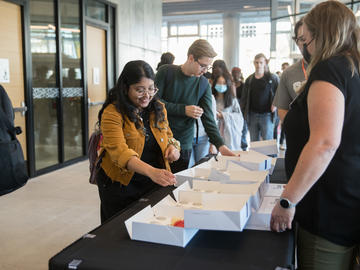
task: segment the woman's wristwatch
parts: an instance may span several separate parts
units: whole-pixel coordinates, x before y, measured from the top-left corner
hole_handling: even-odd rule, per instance
[[[281,207],[285,209],[293,208],[297,205],[296,204],[291,202],[290,200],[286,198],[280,197],[280,199],[279,203]]]
[[[179,141],[174,138],[169,138],[168,141],[168,145],[173,145],[176,149],[180,151],[181,150],[180,143]]]

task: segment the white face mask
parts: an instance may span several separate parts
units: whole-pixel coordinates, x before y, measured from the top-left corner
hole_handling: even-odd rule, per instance
[[[227,85],[217,84],[215,86],[215,90],[220,93],[223,93],[227,91]]]

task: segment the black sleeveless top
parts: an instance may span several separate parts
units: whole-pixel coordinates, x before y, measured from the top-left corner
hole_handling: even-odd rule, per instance
[[[314,234],[340,245],[349,246],[360,243],[360,79],[357,72],[352,76],[349,62],[345,56],[336,56],[318,63],[313,69],[303,92],[293,102],[284,122],[285,133],[287,140],[287,149],[285,159],[286,172],[289,179],[294,170],[300,154],[309,137],[310,132],[309,128],[307,99],[309,88],[312,82],[318,80],[329,82],[338,88],[342,93],[345,99],[345,114],[344,123],[342,128],[341,143],[329,165],[324,173],[299,203],[296,208],[295,218],[303,228]]]

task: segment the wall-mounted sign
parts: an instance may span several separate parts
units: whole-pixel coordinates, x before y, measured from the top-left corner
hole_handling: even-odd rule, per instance
[[[100,71],[98,67],[94,67],[93,70],[93,84],[95,85],[99,85],[100,83]]]
[[[10,74],[9,63],[9,59],[1,58],[0,59],[0,83],[10,83]]]

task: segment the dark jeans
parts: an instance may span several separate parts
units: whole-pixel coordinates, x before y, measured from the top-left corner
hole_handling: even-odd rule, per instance
[[[249,116],[248,126],[250,134],[251,141],[260,141],[260,137],[263,140],[269,140],[273,139],[274,123],[273,125],[272,117],[271,113],[258,113],[250,112],[248,118]]]
[[[100,209],[101,213],[101,223],[103,223],[114,215],[142,197],[145,194],[151,191],[160,186],[151,181],[151,179],[144,177],[140,175],[134,175],[140,177],[133,177],[128,186],[123,185],[119,182],[115,181],[114,183],[101,168],[98,172],[96,179],[97,179],[98,190],[101,203]]]
[[[247,135],[248,129],[246,121],[243,121],[243,126],[241,140],[241,147],[243,151],[244,149],[244,152],[247,148],[248,147],[247,138],[246,139]]]
[[[187,149],[185,150],[181,150],[180,153],[180,158],[176,161],[171,164],[170,163],[172,173],[175,173],[188,169],[190,159],[192,151],[192,149]]]
[[[281,125],[281,131],[280,140],[280,144],[283,144],[285,138],[285,134],[282,122]]]

